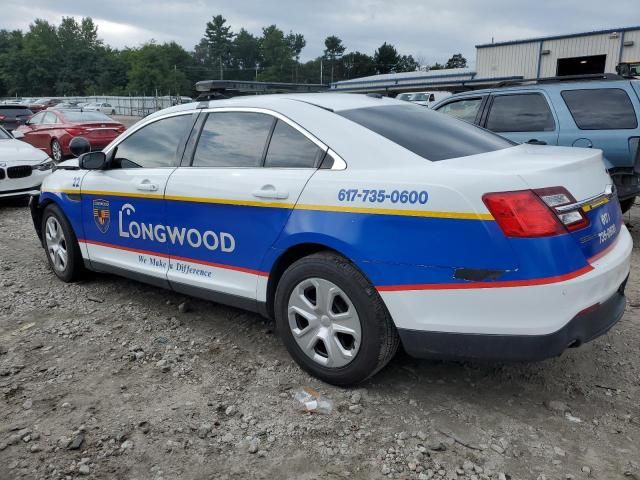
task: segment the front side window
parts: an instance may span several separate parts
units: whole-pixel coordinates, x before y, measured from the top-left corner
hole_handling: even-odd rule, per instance
[[[265,167],[298,168],[312,168],[317,167],[324,153],[317,145],[301,133],[283,121],[278,120],[272,135],[265,160]]]
[[[147,125],[129,136],[117,145],[113,162],[115,168],[153,168],[174,167],[178,164],[177,152],[182,140],[192,123],[192,116],[188,114],[165,118]]]
[[[444,113],[458,119],[473,123],[475,120],[482,102],[482,98],[474,98],[472,99],[465,99],[449,102],[437,109],[438,112]]]
[[[410,103],[406,105],[380,106],[353,109],[336,112],[340,115],[380,135],[414,153],[430,161],[437,161],[489,152],[511,147],[515,143],[475,126],[437,113],[430,109]]]
[[[499,95],[494,97],[488,117],[486,127],[488,129],[495,132],[530,132],[555,131],[555,122],[548,104],[544,96],[540,94],[514,94],[512,95]]]
[[[192,166],[197,167],[261,167],[265,147],[275,118],[265,114],[250,112],[219,112],[209,114],[203,126],[194,155]]]
[[[561,94],[578,128],[582,130],[636,129],[638,125],[637,118],[633,106],[626,92],[621,89],[584,89],[582,90],[564,90]]]

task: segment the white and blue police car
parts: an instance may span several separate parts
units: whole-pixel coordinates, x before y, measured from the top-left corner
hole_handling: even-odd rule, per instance
[[[621,318],[625,307],[624,287],[629,273],[632,244],[599,150],[514,144],[483,129],[406,102],[363,95],[327,94],[255,96],[180,105],[151,115],[121,135],[102,152],[89,152],[64,163],[44,181],[41,194],[31,202],[32,217],[53,271],[62,281],[73,281],[85,270],[114,273],[180,292],[259,312],[275,320],[287,349],[301,366],[326,382],[349,386],[369,378],[388,363],[400,344],[414,356],[533,360],[551,357],[605,333]]]

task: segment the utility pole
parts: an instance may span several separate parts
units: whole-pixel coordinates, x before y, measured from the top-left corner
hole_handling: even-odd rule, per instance
[[[219,57],[220,67],[220,80],[223,80],[223,66],[222,57]]]
[[[323,82],[323,61],[321,58],[320,67],[320,84],[324,83]]]

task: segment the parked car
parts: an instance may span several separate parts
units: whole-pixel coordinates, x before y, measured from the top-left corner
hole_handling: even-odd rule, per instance
[[[52,172],[53,161],[43,152],[23,142],[14,139],[10,133],[0,127],[0,198],[18,197],[37,194],[44,178]]]
[[[110,115],[115,115],[116,111],[114,107],[111,104],[102,102],[104,103],[91,103],[83,107],[83,111],[98,111],[105,114]]]
[[[79,111],[83,109],[81,107],[78,103],[72,102],[62,102],[49,108],[49,110],[75,110]]]
[[[70,155],[69,142],[74,137],[80,136],[84,137],[90,142],[92,149],[102,149],[127,128],[124,125],[99,112],[88,112],[65,110],[47,110],[38,113],[23,125],[15,130],[16,137],[44,151],[57,162],[61,161],[64,157]]]
[[[640,80],[625,80],[620,77],[608,75],[594,79],[576,80],[549,79],[457,94],[434,105],[434,109],[493,131],[516,142],[594,148],[603,150],[607,168],[615,183],[623,212],[630,209],[640,191]]]
[[[10,132],[19,126],[24,124],[34,113],[27,107],[28,106],[15,104],[11,105],[7,104],[8,105],[0,105],[0,126]]]
[[[419,92],[401,93],[396,96],[396,99],[401,100],[412,102],[416,104],[431,107],[437,102],[452,95],[450,92],[432,91],[434,92]]]
[[[325,93],[317,94],[251,96],[171,107],[146,117],[101,152],[91,152],[60,164],[30,204],[34,223],[53,272],[67,283],[81,276],[83,268],[112,273],[273,316],[287,348],[299,365],[326,382],[351,386],[377,373],[392,357],[401,342],[410,355],[525,360],[548,358],[603,334],[621,318],[625,307],[624,289],[630,266],[632,243],[599,150],[518,145],[495,134],[416,105],[382,97]]]
[[[52,98],[40,98],[29,104],[29,108],[35,113],[41,111],[58,104],[63,101],[58,99]]]

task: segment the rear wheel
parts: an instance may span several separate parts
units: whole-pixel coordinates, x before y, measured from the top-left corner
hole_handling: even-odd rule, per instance
[[[632,198],[620,201],[620,205],[621,207],[622,213],[626,213],[627,212],[631,209],[635,202],[635,197],[632,197]]]
[[[53,139],[51,143],[51,155],[53,159],[55,162],[59,162],[63,160],[63,155],[62,148],[60,144],[57,139]]]
[[[44,244],[47,255],[48,262],[55,275],[65,282],[71,282],[78,279],[84,271],[83,261],[77,239],[68,221],[58,206],[54,204],[50,204],[45,208],[42,218],[42,228]]]
[[[388,363],[395,353],[399,344],[399,337],[388,312],[376,290],[358,270],[345,258],[330,252],[321,252],[304,258],[296,262],[285,271],[277,287],[275,301],[275,312],[277,327],[289,352],[299,365],[313,375],[328,383],[343,386],[355,385],[374,375]]]

